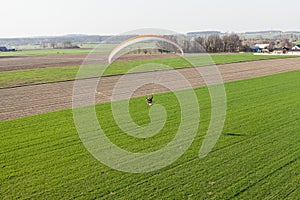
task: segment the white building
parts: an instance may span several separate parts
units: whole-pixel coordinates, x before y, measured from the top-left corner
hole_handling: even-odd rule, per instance
[[[292,48],[292,50],[300,50],[300,44],[297,45]]]
[[[255,46],[262,50],[263,49],[267,49],[271,46],[268,44],[256,44]]]

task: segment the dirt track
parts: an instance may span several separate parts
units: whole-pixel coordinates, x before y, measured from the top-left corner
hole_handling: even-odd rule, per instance
[[[0,89],[0,120],[6,120],[47,112],[70,108],[72,107],[72,97],[74,81],[66,81],[68,82],[53,83],[5,89]],[[285,72],[291,71],[300,70],[300,58],[294,58],[290,59],[280,59],[259,61],[221,65],[217,66],[225,82],[263,76]],[[112,76],[110,77],[103,77],[97,90],[96,101],[98,103],[111,101],[111,95],[114,84],[123,76]],[[175,71],[182,73],[190,82],[193,87],[205,86],[203,79],[199,78],[199,75],[194,68],[187,68],[185,69],[179,69]],[[168,89],[161,87],[157,87],[153,88],[153,85],[147,85],[135,92],[133,96],[139,96],[148,94],[168,91]],[[137,79],[142,79],[148,76],[160,77],[163,72],[147,72],[149,73],[144,73],[125,75],[134,82]],[[86,80],[81,80],[83,85],[82,95],[85,95],[86,90],[84,89],[84,85],[90,81],[95,81],[92,79],[88,79]],[[176,80],[171,78],[169,79],[165,79],[161,81],[167,82]],[[201,67],[201,70],[205,70],[208,67]]]

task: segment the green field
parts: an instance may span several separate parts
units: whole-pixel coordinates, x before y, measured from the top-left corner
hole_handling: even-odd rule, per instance
[[[34,84],[52,82],[71,80],[75,79],[79,66],[63,66],[61,67],[55,67],[34,69],[20,70],[0,72],[0,88],[2,88],[18,86]],[[121,62],[115,62],[105,71],[104,75],[108,76],[109,75],[124,74],[133,68],[137,66],[149,63],[160,64],[168,65],[173,68],[182,68],[191,67],[190,63],[180,57],[176,57],[174,58],[163,58],[144,60],[137,60]],[[217,65],[237,62],[241,62],[267,59],[284,58],[281,56],[256,56],[250,53],[246,54],[212,54],[211,57],[212,61]],[[86,68],[87,68],[86,73],[83,77],[94,77],[99,76],[99,70],[97,66],[93,65],[87,65]],[[196,62],[198,66],[204,66],[212,63],[206,59],[202,60],[200,56],[189,56],[188,58],[194,62]],[[153,64],[153,67],[149,66],[142,71],[150,71],[155,70],[157,66]],[[286,58],[291,58],[287,56]]]
[[[300,195],[300,151],[299,147],[300,137],[300,78],[300,70],[276,75],[228,83],[225,84],[228,101],[227,117],[223,133],[213,151],[203,159],[198,158],[199,150],[209,124],[210,112],[210,99],[206,86],[195,90],[199,99],[201,111],[201,121],[198,133],[192,145],[184,155],[171,165],[158,171],[141,174],[133,174],[116,171],[105,166],[94,159],[83,146],[75,129],[71,110],[60,111],[7,121],[0,122],[0,199],[129,199],[284,199],[298,199]],[[163,130],[154,137],[146,139],[136,139],[128,136],[121,132],[113,120],[109,103],[96,105],[99,120],[111,141],[127,150],[136,151],[152,151],[160,148],[172,139],[180,121],[179,105],[171,93],[155,95],[155,102],[164,105],[168,114],[167,122]],[[130,109],[132,117],[138,124],[143,125],[148,124],[150,119],[146,117],[149,109],[145,104],[144,97],[131,100]]]
[[[112,50],[117,44],[103,43],[94,44],[90,43],[91,44],[81,44],[77,45],[81,48],[67,49],[58,49],[46,48],[44,49],[39,46],[41,45],[32,45],[16,46],[17,51],[13,52],[0,52],[0,57],[3,56],[45,56],[59,54],[75,54],[73,55],[80,54],[87,54],[91,53],[94,48],[98,48],[93,51],[93,53],[110,53]],[[156,46],[155,45],[147,43],[139,43],[138,47],[139,46],[141,46],[144,48],[153,48]]]

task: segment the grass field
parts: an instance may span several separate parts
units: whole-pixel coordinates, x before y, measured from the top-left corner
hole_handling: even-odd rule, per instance
[[[41,45],[19,45],[17,46],[13,46],[18,50],[39,50],[41,49]],[[79,45],[81,49],[82,48],[87,48],[91,49],[96,47],[96,46],[100,44],[92,43],[84,43]]]
[[[76,76],[79,66],[64,66],[60,67],[41,68],[22,70],[0,72],[0,88],[2,88],[42,83],[61,81],[70,80],[74,80]],[[181,68],[192,67],[186,60],[179,57],[174,58],[162,58],[146,60],[138,60],[119,62],[114,63],[105,71],[104,75],[107,76],[109,75],[124,74],[133,68],[140,65],[150,63],[167,65],[173,68]],[[221,64],[250,61],[259,60],[269,59],[284,58],[281,56],[256,56],[250,53],[246,54],[212,54],[211,57],[214,63],[218,65]],[[86,68],[87,68],[86,73],[83,77],[94,77],[99,75],[98,68],[92,65],[87,65]],[[198,56],[189,56],[188,58],[193,61],[197,63],[197,66],[204,66],[212,63],[205,58],[203,62]],[[155,65],[152,67],[144,68],[144,71],[150,71],[155,70]]]
[[[59,54],[87,54],[91,52],[94,48],[98,48],[92,53],[110,53],[111,51],[117,44],[108,44],[103,43],[99,44],[80,44],[78,49],[57,49],[47,48],[43,49],[38,45],[30,45],[18,46],[16,47],[17,51],[13,52],[0,52],[0,57],[3,56],[43,56]],[[144,43],[140,43],[139,45],[144,47],[145,48],[154,48],[153,44]]]
[[[135,174],[125,173],[113,170],[96,161],[87,151],[82,144],[74,126],[71,110],[60,111],[7,121],[0,122],[0,199],[74,199],[140,199],[237,199],[298,199],[300,195],[300,151],[299,147],[300,137],[299,133],[300,129],[300,70],[271,76],[228,83],[225,84],[228,101],[227,119],[222,135],[213,151],[206,158],[199,160],[198,155],[201,143],[208,127],[210,112],[210,101],[208,92],[206,87],[196,89],[201,109],[201,121],[197,136],[193,144],[183,156],[171,165],[158,171],[142,174]],[[157,135],[148,139],[134,139],[121,132],[115,124],[110,111],[110,103],[97,105],[98,117],[109,138],[119,146],[131,151],[151,151],[160,148],[171,140],[178,124],[180,115],[178,104],[171,93],[155,95],[155,102],[164,105],[167,110],[168,116],[166,127]],[[149,119],[145,116],[149,110],[142,97],[131,100],[131,115],[138,124],[143,125],[148,123]]]

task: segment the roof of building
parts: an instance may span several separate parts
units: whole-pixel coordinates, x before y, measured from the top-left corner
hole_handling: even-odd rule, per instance
[[[266,48],[270,46],[269,44],[257,44],[254,46],[260,47],[258,48],[262,49]]]

